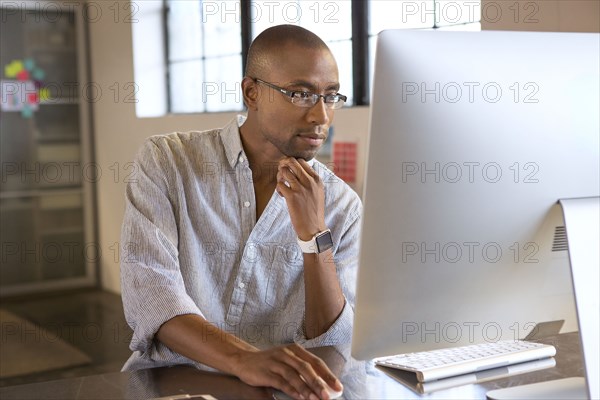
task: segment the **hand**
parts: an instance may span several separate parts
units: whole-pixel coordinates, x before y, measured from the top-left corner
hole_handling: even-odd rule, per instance
[[[297,235],[301,240],[308,241],[317,233],[326,229],[324,214],[324,186],[319,176],[310,166],[305,160],[288,157],[281,160],[278,165],[277,182],[276,190],[286,201],[289,210],[291,221]]]
[[[282,391],[296,399],[307,400],[330,399],[326,389],[326,385],[338,391],[343,389],[342,385],[321,359],[296,344],[286,345],[261,351],[243,351],[239,357],[234,373],[244,382],[253,386],[268,386]]]

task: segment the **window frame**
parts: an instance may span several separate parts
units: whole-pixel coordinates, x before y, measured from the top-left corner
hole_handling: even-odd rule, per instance
[[[351,0],[351,6],[352,58],[352,73],[353,103],[348,107],[370,105],[369,58],[370,51],[369,46],[369,25],[370,21],[369,0]],[[241,50],[242,74],[245,70],[249,48],[253,38],[253,25],[251,21],[251,7],[252,0],[240,0]],[[169,57],[169,9],[168,0],[162,0],[163,6],[163,24],[165,75],[165,80],[167,97],[166,101],[167,113],[172,115],[171,80],[171,67],[173,63]],[[240,110],[229,110],[233,112]],[[434,0],[434,8],[436,3]]]

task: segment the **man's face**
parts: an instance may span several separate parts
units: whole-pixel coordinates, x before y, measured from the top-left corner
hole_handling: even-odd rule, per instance
[[[260,133],[266,141],[269,148],[264,150],[274,150],[278,157],[288,156],[308,160],[312,159],[326,140],[329,127],[332,122],[334,111],[325,105],[322,98],[312,107],[301,107],[292,103],[289,97],[263,84],[259,84],[260,95],[257,112],[257,117]],[[337,65],[332,55],[327,50],[313,50],[294,45],[288,45],[272,59],[274,61],[268,71],[263,72],[263,76],[255,77],[290,91],[302,91],[320,94],[330,94],[337,93],[339,86]]]

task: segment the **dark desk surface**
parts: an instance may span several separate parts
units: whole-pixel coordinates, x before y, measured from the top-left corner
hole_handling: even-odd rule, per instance
[[[186,366],[176,366],[150,369],[132,372],[118,372],[86,377],[0,388],[0,398],[4,400],[19,399],[145,399],[187,394],[193,395],[209,394],[219,400],[232,399],[272,399],[277,397],[271,389],[253,387],[246,385],[234,377],[221,374],[202,371]],[[556,366],[506,377],[506,369],[496,369],[495,374],[483,373],[478,376],[472,375],[462,377],[462,383],[454,381],[458,386],[439,389],[441,385],[449,386],[451,382],[437,382],[438,387],[425,387],[426,394],[419,394],[419,388],[415,387],[411,389],[369,362],[362,362],[351,359],[346,362],[341,352],[333,348],[314,349],[315,354],[321,356],[338,376],[344,385],[344,399],[405,399],[409,398],[484,399],[487,391],[494,389],[568,377],[584,376],[578,333],[569,333],[546,338],[543,342],[555,345],[557,349],[555,360]],[[410,381],[411,374],[401,374],[397,378]]]

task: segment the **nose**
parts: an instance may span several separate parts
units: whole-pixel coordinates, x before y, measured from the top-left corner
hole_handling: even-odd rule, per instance
[[[323,98],[321,97],[317,103],[308,110],[307,117],[310,123],[314,125],[329,125],[330,121],[330,114],[333,110],[327,107],[325,103]]]

